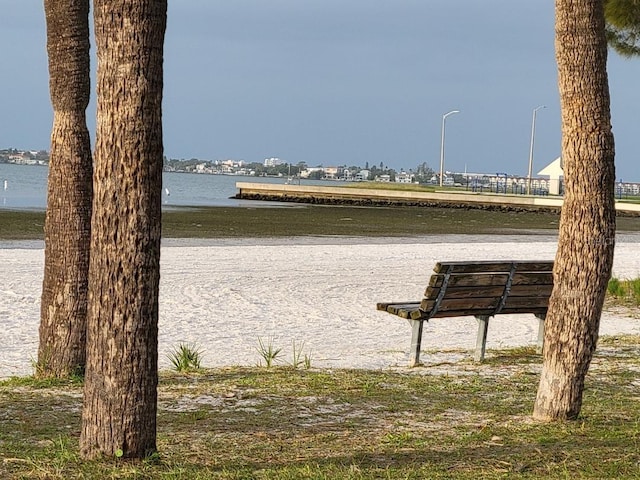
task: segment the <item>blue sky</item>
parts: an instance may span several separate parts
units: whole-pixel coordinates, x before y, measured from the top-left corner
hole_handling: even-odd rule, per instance
[[[527,175],[533,109],[541,104],[548,107],[537,111],[534,172],[560,155],[560,117],[554,49],[554,2],[537,0],[312,0],[174,0],[170,2],[165,51],[164,140],[166,155],[172,158],[235,159],[260,162],[274,155],[294,164],[303,161],[312,166],[383,164],[399,169],[410,169],[423,162],[439,170],[442,114],[455,109],[461,112],[446,119],[446,170]],[[52,114],[49,100],[43,7],[40,0],[0,0],[0,107],[0,147],[48,149]],[[640,60],[624,60],[610,53],[609,69],[618,179],[640,181],[640,170],[636,167],[640,143],[636,128],[640,101]],[[90,129],[94,130],[94,106],[89,112]]]

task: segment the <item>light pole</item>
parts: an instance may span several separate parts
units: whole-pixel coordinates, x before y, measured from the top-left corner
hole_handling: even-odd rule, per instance
[[[443,185],[444,166],[445,136],[445,122],[447,117],[453,114],[460,113],[458,110],[453,110],[443,115],[442,119],[441,140],[440,168],[440,179],[439,184],[441,188]]]
[[[535,131],[536,115],[538,110],[546,107],[545,105],[541,105],[533,109],[532,124],[530,144],[529,163],[528,167],[527,186],[526,194],[530,195],[531,191],[532,171],[533,164],[534,146]]]

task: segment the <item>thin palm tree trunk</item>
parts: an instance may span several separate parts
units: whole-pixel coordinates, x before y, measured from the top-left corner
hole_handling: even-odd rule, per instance
[[[49,62],[50,92],[54,113],[48,182],[47,207],[45,225],[45,263],[41,305],[40,340],[35,375],[62,377],[83,371],[85,362],[87,291],[89,260],[92,193],[92,162],[90,141],[85,115],[90,95],[89,56],[89,0],[44,0],[47,29],[47,49]]]

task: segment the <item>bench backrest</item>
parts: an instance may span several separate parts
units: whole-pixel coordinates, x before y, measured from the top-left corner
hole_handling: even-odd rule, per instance
[[[553,286],[553,279],[552,275],[553,261],[520,261],[490,262],[443,262],[437,263],[421,304],[420,309],[431,318],[472,315],[476,316],[491,316],[501,313],[523,313],[546,314],[548,302]]]

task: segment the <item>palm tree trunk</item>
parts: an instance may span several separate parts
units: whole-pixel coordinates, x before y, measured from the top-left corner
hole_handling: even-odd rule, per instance
[[[615,237],[614,179],[614,141],[610,121],[610,101],[606,68],[607,50],[602,0],[556,0],[556,49],[562,117],[562,154],[565,184],[565,197],[561,214],[558,249],[554,269],[554,287],[545,324],[545,347],[542,373],[534,409],[534,417],[543,420],[575,419],[580,413],[585,378],[597,343],[600,318],[608,281],[611,274]]]
[[[156,450],[158,297],[159,279],[162,167],[163,156],[161,107],[163,82],[163,49],[167,4],[166,0],[94,0],[94,19],[98,60],[98,101],[92,230],[87,341],[87,357],[81,439],[81,454],[88,459],[99,455],[141,458]]]
[[[45,263],[41,307],[40,340],[35,375],[62,377],[83,371],[85,363],[85,341],[92,191],[92,162],[90,141],[85,115],[90,95],[89,58],[89,0],[44,0],[47,29],[47,46],[50,80],[50,92],[54,113],[48,182],[47,207],[45,225]]]

